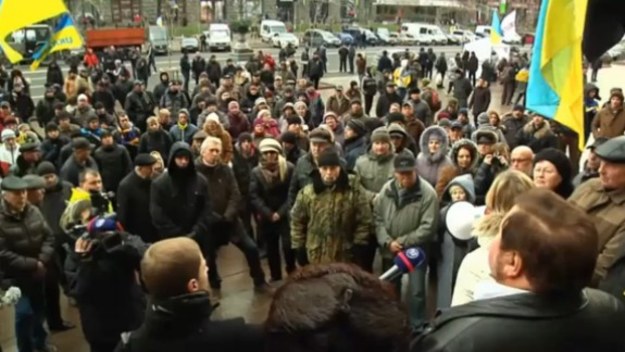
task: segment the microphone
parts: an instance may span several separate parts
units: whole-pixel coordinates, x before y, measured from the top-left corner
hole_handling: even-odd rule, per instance
[[[413,247],[400,252],[397,255],[394,259],[394,265],[379,277],[380,280],[385,281],[392,281],[404,274],[409,273],[415,270],[415,268],[422,266],[425,262],[425,254],[421,248],[417,247]]]

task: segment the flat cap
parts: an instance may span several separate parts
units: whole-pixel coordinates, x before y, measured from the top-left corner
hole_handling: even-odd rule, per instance
[[[138,166],[150,166],[155,164],[156,163],[156,159],[151,155],[147,153],[141,153],[136,156],[135,161],[135,165]]]
[[[407,172],[412,171],[416,169],[416,160],[413,156],[405,154],[400,154],[395,157],[394,162],[394,170],[397,172]]]
[[[621,136],[610,139],[595,149],[595,154],[602,159],[610,162],[617,163],[625,163],[625,136]]]
[[[29,189],[45,189],[46,184],[44,179],[41,176],[29,174],[30,175],[26,175],[21,179],[27,183],[28,190]]]
[[[2,190],[9,191],[17,191],[26,190],[30,187],[28,187],[28,183],[21,178],[16,176],[10,175],[2,180],[1,187]]]

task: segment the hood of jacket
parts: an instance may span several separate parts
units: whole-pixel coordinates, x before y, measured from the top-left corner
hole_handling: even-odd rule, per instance
[[[175,157],[180,156],[186,155],[189,159],[189,164],[185,170],[190,170],[182,173],[187,174],[194,174],[196,170],[193,161],[193,154],[188,144],[184,142],[176,142],[171,147],[167,164],[167,169],[170,174],[180,174],[182,170],[179,169],[175,162]]]
[[[589,95],[592,90],[594,90],[596,91],[596,95],[594,98],[594,99],[599,100],[601,100],[599,93],[599,87],[592,83],[587,83],[584,87],[584,95],[585,99],[589,99],[590,98]]]
[[[474,204],[476,200],[475,188],[474,181],[472,175],[468,174],[464,174],[456,177],[448,184],[442,196],[442,200],[446,203],[451,201],[451,196],[449,193],[450,188],[455,185],[462,187],[466,194],[466,201],[470,203]]]
[[[188,331],[189,326],[196,326],[204,321],[208,320],[213,310],[208,293],[204,292],[196,292],[198,293],[187,294],[170,298],[165,300],[155,301],[147,308],[145,325],[150,334],[162,334],[169,335],[176,332]]]
[[[445,130],[441,127],[437,126],[431,126],[426,128],[421,135],[419,143],[421,151],[428,159],[435,162],[440,160],[446,156],[448,152],[449,143],[449,139],[447,134]],[[429,141],[431,137],[435,137],[441,140],[441,144],[439,149],[435,155],[431,155],[428,146]]]
[[[407,146],[409,142],[409,136],[405,129],[401,126],[395,123],[392,124],[391,124],[387,127],[389,134],[391,134],[395,132],[398,133],[402,134],[404,137],[402,141],[402,147],[404,150]],[[394,146],[394,145],[391,141],[391,145]]]
[[[456,167],[460,168],[457,163],[457,157],[460,149],[464,148],[468,149],[471,155],[472,161],[470,168],[470,170],[476,170],[479,160],[479,155],[476,143],[475,143],[469,139],[463,138],[453,143],[451,150],[450,155],[452,162]]]
[[[496,128],[491,126],[483,126],[476,130],[475,133],[475,143],[477,143],[482,136],[487,135],[488,135],[490,139],[494,140],[497,142],[501,142],[499,136],[500,135],[496,132]]]

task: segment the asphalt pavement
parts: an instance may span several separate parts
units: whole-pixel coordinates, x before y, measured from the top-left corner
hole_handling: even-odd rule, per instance
[[[46,79],[46,67],[42,67],[35,71],[31,71],[28,66],[16,66],[16,68],[20,68],[31,85],[30,91],[35,103],[42,98],[44,91],[44,86]],[[369,59],[369,64],[377,63],[377,59],[382,51],[387,50],[390,54],[394,51],[402,51],[407,48],[416,53],[420,47],[416,46],[409,47],[403,46],[395,46],[393,47],[368,47],[365,49],[358,49],[357,52],[364,52],[366,57]],[[180,53],[175,53],[169,56],[156,56],[156,65],[159,70],[179,69]],[[347,76],[349,75],[338,73],[339,68],[338,49],[332,48],[327,50],[328,62],[328,72],[327,77]],[[436,54],[445,52],[447,56],[461,51],[461,46],[437,46],[433,47]],[[218,61],[223,63],[234,55],[229,52],[221,52],[217,53],[200,53],[206,60],[212,54],[216,55]],[[152,89],[158,82],[158,73],[154,73],[151,77],[148,83],[148,89]],[[273,48],[258,49],[277,58],[279,49]],[[69,68],[67,65],[61,65],[65,76]],[[298,59],[301,52],[299,48],[296,55]],[[190,54],[192,58],[196,54]]]

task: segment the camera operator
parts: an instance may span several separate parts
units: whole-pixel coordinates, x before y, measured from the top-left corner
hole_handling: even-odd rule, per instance
[[[117,352],[127,351],[138,352],[180,351],[191,352],[199,351],[244,352],[264,351],[263,333],[261,328],[253,325],[246,324],[242,318],[219,321],[211,321],[210,316],[214,308],[209,299],[209,284],[206,263],[196,242],[188,238],[178,237],[157,242],[147,250],[141,263],[141,275],[151,303],[147,310],[144,324],[136,331],[124,335],[123,344],[118,347]]]
[[[103,183],[99,171],[87,168],[79,174],[79,187],[73,188],[68,204],[68,208],[73,203],[83,200],[89,200],[95,210],[94,216],[113,212],[113,207],[107,195],[103,193]]]
[[[27,203],[27,193],[28,185],[23,179],[13,176],[9,176],[2,181],[2,201],[0,209],[0,264],[8,279],[12,279],[22,292],[22,296],[17,303],[15,310],[15,326],[18,349],[21,352],[30,352],[35,350],[48,351],[46,343],[47,333],[43,326],[45,317],[45,303],[44,286],[46,274],[46,268],[52,260],[54,239],[52,233],[40,211],[34,206]]]
[[[137,275],[141,258],[147,247],[139,237],[121,231],[121,227],[114,218],[114,214],[102,216],[95,216],[97,210],[89,200],[81,200],[67,206],[67,216],[64,220],[64,229],[76,239],[73,253],[69,254],[65,266],[70,288],[70,295],[76,300],[79,311],[83,333],[93,352],[112,352],[119,341],[122,332],[138,328],[142,322],[145,306],[144,296]]]

